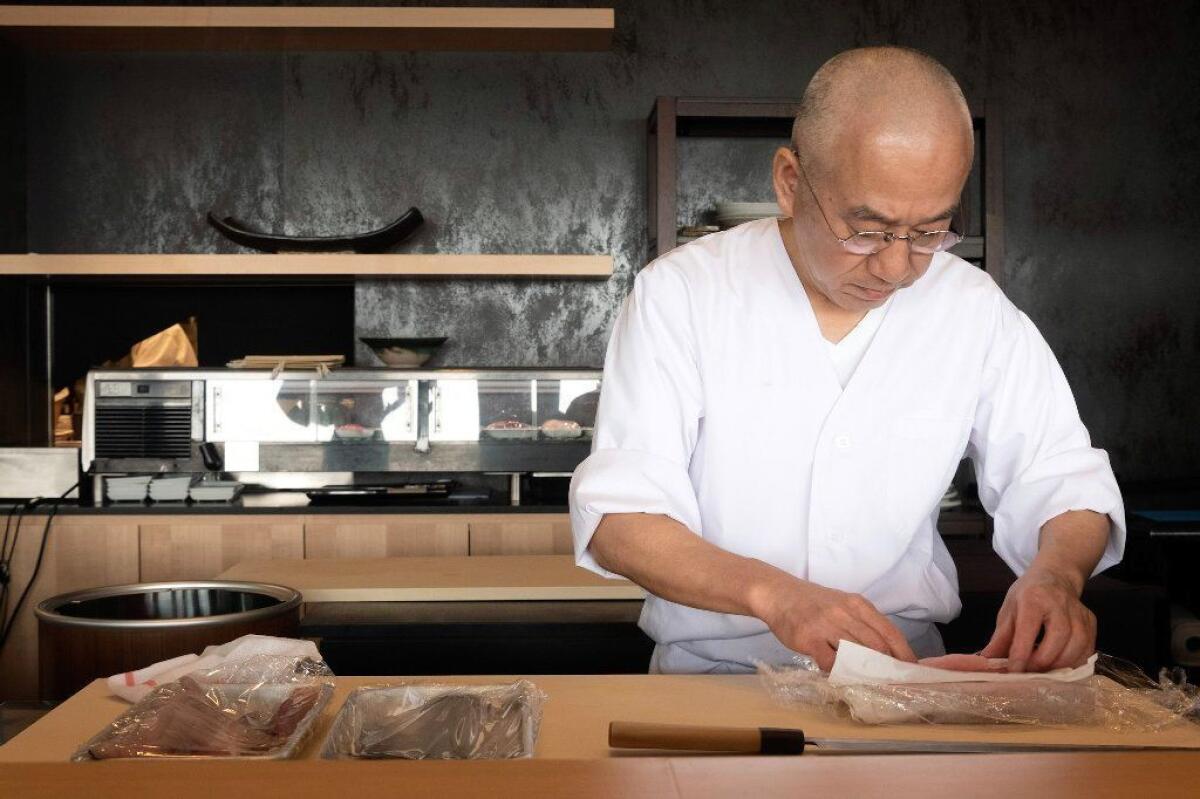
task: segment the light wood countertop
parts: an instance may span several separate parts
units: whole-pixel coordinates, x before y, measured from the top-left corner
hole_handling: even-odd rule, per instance
[[[288,762],[112,762],[82,765],[64,762],[73,750],[127,707],[97,680],[0,749],[0,795],[102,799],[157,795],[179,797],[285,796],[289,799],[325,799],[339,791],[352,791],[356,799],[397,796],[480,797],[611,797],[846,796],[929,797],[931,792],[951,796],[1050,796],[1059,797],[1194,796],[1196,774],[1200,774],[1200,727],[1189,724],[1161,733],[1119,734],[1106,731],[955,726],[869,727],[775,706],[752,675],[529,676],[548,696],[535,758],[517,761],[421,762],[397,761],[323,761],[315,759],[327,730],[349,691],[359,685],[401,682],[401,678],[342,677],[300,760]],[[607,747],[607,726],[612,719],[710,725],[801,727],[811,736],[1147,744],[1195,747],[1195,752],[759,757],[614,755]],[[438,680],[460,684],[508,681],[513,677],[453,677]]]
[[[868,726],[814,712],[776,706],[755,675],[548,675],[527,677],[547,695],[535,759],[602,759],[614,756],[607,745],[608,723],[615,720],[704,725],[759,727],[799,727],[812,737],[885,738],[1105,745],[1135,745],[1200,748],[1200,725],[1188,723],[1157,732],[1118,732],[1092,727],[1060,728],[983,725],[916,725]],[[0,749],[0,763],[65,761],[76,748],[129,706],[108,694],[104,682],[96,680]],[[351,690],[357,686],[432,681],[456,684],[505,683],[517,678],[489,676],[433,678],[337,677],[335,693],[300,758],[315,759],[333,718]]]
[[[222,573],[220,579],[254,581],[285,585],[299,590],[307,602],[364,602],[379,601],[402,602],[543,600],[618,600],[643,599],[644,591],[630,581],[606,579],[575,565],[572,555],[521,556],[502,555],[347,559],[292,559],[244,561]]]
[[[575,799],[710,799],[747,796],[756,799],[808,797],[884,797],[888,799],[928,799],[933,796],[1009,799],[1038,796],[1060,799],[1194,798],[1200,753],[1084,753],[1072,754],[962,755],[902,755],[846,757],[632,757],[595,760],[284,762],[111,762],[103,764],[16,764],[0,767],[0,796],[36,796],[40,799],[122,799],[169,796],[173,799],[212,799],[216,797],[284,797],[288,799],[327,799],[351,792],[355,799],[394,799],[400,797],[519,799],[560,796]]]

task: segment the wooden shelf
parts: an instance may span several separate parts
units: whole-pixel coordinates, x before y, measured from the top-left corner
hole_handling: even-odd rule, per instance
[[[606,579],[575,565],[573,555],[523,556],[518,555],[378,558],[324,558],[256,560],[243,560],[221,574],[218,579],[285,583],[301,592],[305,602],[402,602],[640,600],[646,596],[641,588],[625,579]]]
[[[28,47],[100,50],[363,50],[558,51],[606,50],[611,46],[615,16],[613,8],[517,8],[161,6],[102,6],[0,5],[0,36]]]
[[[169,277],[263,275],[308,277],[339,276],[405,277],[430,278],[465,277],[497,278],[502,277],[606,278],[612,275],[613,259],[607,255],[366,254],[28,254],[0,255],[0,276],[30,275],[41,276],[142,276]]]
[[[753,99],[693,98],[681,97],[676,99],[675,109],[676,121],[676,135],[680,137],[738,137],[761,138],[790,138],[793,119],[799,104],[799,99]]]
[[[678,139],[686,137],[739,137],[788,139],[799,100],[795,98],[716,98],[659,96],[647,117],[648,158],[647,169],[647,220],[651,259],[663,255],[683,243],[678,236],[677,201]],[[958,221],[972,234],[952,250],[958,257],[985,262],[987,270],[1003,286],[1003,244],[1001,124],[1000,109],[994,101],[988,101],[983,115],[973,117],[977,138],[975,167],[964,191],[963,218]],[[986,213],[986,223],[972,216]]]

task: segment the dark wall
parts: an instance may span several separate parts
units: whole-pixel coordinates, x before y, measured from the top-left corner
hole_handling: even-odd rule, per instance
[[[1118,472],[1132,478],[1200,474],[1200,312],[1200,280],[1191,227],[1200,207],[1200,73],[1192,55],[1200,18],[1187,3],[1001,3],[989,16],[990,85],[1005,101],[1006,286],[1010,296],[1038,324],[1057,353],[1076,392],[1080,409],[1096,440],[1110,452]]]
[[[295,284],[225,283],[179,284],[172,282],[123,282],[98,285],[90,281],[58,284],[54,290],[52,384],[57,387],[72,386],[85,377],[90,368],[128,356],[132,344],[194,316],[197,321],[199,367],[218,367],[249,354],[340,354],[353,351],[353,287],[349,284]]]
[[[0,44],[0,245],[1,251],[22,251],[26,245],[26,176],[25,83],[24,62],[20,52],[13,48]]]
[[[1188,226],[1195,216],[1197,84],[1185,47],[1199,26],[1185,4],[1079,3],[991,0],[956,4],[884,0],[857,3],[617,1],[618,34],[610,52],[537,54],[381,53],[35,55],[29,59],[28,247],[40,251],[229,251],[201,219],[214,206],[276,231],[323,233],[377,226],[415,203],[430,221],[409,246],[413,251],[613,253],[617,272],[608,282],[362,280],[355,294],[357,334],[450,335],[440,362],[461,365],[599,365],[616,310],[645,258],[645,118],[656,94],[795,97],[820,63],[843,48],[891,41],[924,48],[956,73],[974,105],[991,96],[1003,103],[1006,259],[1002,276],[1012,297],[1042,327],[1072,380],[1085,421],[1126,478],[1196,475],[1200,334],[1194,302],[1199,284]],[[699,140],[681,151],[681,221],[691,221],[716,199],[769,199],[768,166],[772,142]]]
[[[31,322],[42,308],[46,291],[35,283],[22,278],[0,278],[0,445],[23,445],[46,442],[48,434],[48,411],[39,415],[36,409],[45,407],[45,381],[39,375],[45,371],[44,336]],[[26,248],[26,180],[25,77],[23,60],[18,51],[0,45],[0,252],[23,252]],[[40,342],[42,358],[38,359],[37,346]]]

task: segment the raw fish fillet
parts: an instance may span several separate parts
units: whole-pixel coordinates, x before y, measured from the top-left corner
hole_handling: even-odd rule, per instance
[[[1007,659],[997,658],[986,658],[979,655],[969,654],[950,654],[941,656],[924,658],[918,661],[921,665],[955,671],[974,672],[992,672],[1005,673],[1008,669]]]
[[[268,715],[248,712],[246,697],[240,697],[229,702],[214,686],[205,686],[186,676],[176,683],[164,685],[116,721],[106,736],[91,745],[88,751],[94,759],[165,756],[261,756],[284,744],[319,698],[321,688],[314,686],[298,686]]]

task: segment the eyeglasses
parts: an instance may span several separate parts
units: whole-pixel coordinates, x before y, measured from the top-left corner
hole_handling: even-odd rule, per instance
[[[874,231],[854,232],[849,236],[844,238],[839,236],[832,226],[804,170],[798,151],[793,147],[792,152],[796,155],[800,173],[814,200],[820,213],[831,233],[847,252],[859,255],[871,255],[882,251],[899,239],[906,240],[909,244],[911,253],[931,254],[948,250],[961,241],[963,235],[951,230],[920,231],[906,235],[901,235],[887,231]]]

